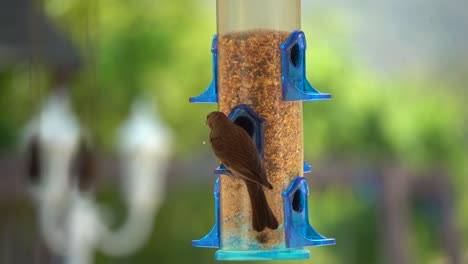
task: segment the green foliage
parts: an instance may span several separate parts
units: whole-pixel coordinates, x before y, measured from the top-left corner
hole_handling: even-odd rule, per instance
[[[178,154],[186,155],[200,149],[207,136],[204,120],[206,113],[216,109],[216,105],[194,105],[188,103],[188,97],[200,94],[211,81],[211,59],[210,46],[215,27],[214,11],[188,0],[155,2],[149,1],[68,1],[64,3],[51,0],[44,5],[58,23],[66,26],[80,49],[85,66],[77,75],[73,84],[74,105],[84,124],[88,126],[105,149],[113,149],[116,130],[126,117],[131,102],[138,96],[149,97],[157,103],[157,109],[176,134]],[[354,156],[377,161],[388,159],[399,159],[413,166],[422,166],[429,161],[449,162],[465,152],[461,149],[466,146],[464,121],[467,114],[460,111],[463,102],[448,91],[441,92],[438,86],[428,87],[428,81],[418,82],[409,79],[387,80],[380,77],[364,63],[351,58],[347,45],[338,36],[351,34],[338,13],[332,15],[334,23],[324,23],[319,18],[312,20],[314,27],[308,42],[308,72],[311,83],[321,91],[332,93],[334,97],[331,102],[304,103],[305,150],[308,157]],[[16,76],[2,92],[2,98],[7,101],[1,105],[10,113],[21,112],[18,102],[34,102],[37,96],[27,90],[29,77],[26,71]],[[20,126],[11,122],[25,122],[25,114],[0,115],[0,125],[3,141],[11,141]],[[40,91],[42,96],[47,92],[43,85]],[[307,23],[303,30],[310,30]]]
[[[43,92],[44,83],[47,81],[44,74],[43,70],[39,67],[33,69],[23,65],[17,65],[6,68],[0,71],[0,150],[14,150],[17,146],[19,134],[25,123],[39,107],[44,97]]]
[[[176,146],[180,153],[185,153],[196,145],[201,145],[203,137],[206,133],[206,127],[193,120],[202,120],[207,112],[214,110],[216,106],[212,105],[195,106],[188,103],[188,97],[197,95],[209,84],[211,76],[211,55],[210,50],[211,38],[215,31],[214,25],[206,19],[198,19],[205,16],[205,9],[201,9],[192,1],[157,2],[157,4],[146,1],[129,2],[101,1],[100,6],[98,44],[94,51],[95,61],[94,69],[85,69],[84,79],[95,79],[94,83],[80,83],[77,88],[75,99],[78,110],[82,115],[83,119],[92,129],[106,148],[112,148],[115,130],[126,116],[131,102],[137,96],[151,97],[156,103],[158,110],[173,129],[179,139]],[[214,22],[214,14],[210,14]],[[186,129],[189,123],[191,129]],[[192,115],[185,115],[188,111]]]

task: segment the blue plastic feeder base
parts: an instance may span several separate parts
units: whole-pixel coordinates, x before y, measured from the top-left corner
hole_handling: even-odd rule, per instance
[[[310,259],[310,251],[305,249],[285,249],[283,250],[270,250],[248,251],[238,251],[222,250],[218,250],[215,254],[215,259],[221,261],[238,261],[261,260],[283,260],[306,259]]]

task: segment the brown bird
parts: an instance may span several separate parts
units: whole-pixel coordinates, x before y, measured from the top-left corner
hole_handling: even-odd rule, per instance
[[[242,178],[246,184],[251,203],[252,211],[252,225],[254,229],[259,232],[268,227],[275,230],[278,226],[278,222],[267,202],[262,186],[272,190],[274,188],[268,181],[263,163],[255,144],[253,140],[247,132],[241,127],[235,124],[228,119],[224,113],[216,111],[207,115],[207,123],[211,130],[210,137],[210,143],[215,154],[220,160],[231,172],[234,175]]]

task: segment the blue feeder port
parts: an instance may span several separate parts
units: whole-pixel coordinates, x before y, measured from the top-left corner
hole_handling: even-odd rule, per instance
[[[306,78],[306,68],[305,59],[306,41],[304,33],[301,31],[294,31],[286,41],[281,46],[282,82],[282,88],[283,100],[288,101],[307,101],[326,100],[331,98],[331,94],[325,94],[321,93],[311,86],[311,85]]]
[[[335,244],[335,239],[331,238],[327,238],[318,233],[310,224],[308,218],[308,199],[309,192],[307,183],[305,177],[296,177],[287,189],[282,193],[284,205],[285,219],[286,243],[289,248],[300,248],[306,246],[318,246],[331,245]]]
[[[301,31],[294,31],[286,41],[281,45],[282,83],[282,88],[283,100],[288,101],[309,101],[326,100],[331,99],[331,95],[322,93],[315,89],[308,81],[306,77],[305,52],[306,48],[306,41],[304,33]],[[218,73],[217,68],[218,63],[217,59],[218,53],[218,44],[217,35],[214,35],[212,42],[211,53],[212,51],[212,70],[213,78],[210,84],[204,92],[197,96],[188,98],[191,103],[218,103],[217,82]]]
[[[211,53],[212,51],[212,71],[213,77],[211,82],[207,89],[202,93],[199,95],[195,97],[191,97],[189,98],[189,102],[194,103],[217,103],[218,101],[217,86],[217,79],[218,73],[217,68],[217,62],[218,46],[217,35],[214,35],[212,42]]]
[[[264,126],[265,120],[256,114],[254,110],[246,104],[242,104],[234,108],[228,116],[229,120],[230,120],[244,128],[252,137],[262,158],[264,157]],[[219,164],[221,165],[214,170],[214,174],[218,175],[225,174],[230,175],[229,171],[223,164]],[[311,167],[304,161],[303,169],[304,173],[308,173],[312,171]]]
[[[285,222],[283,227],[286,235],[286,248],[280,248],[268,250],[218,250],[215,255],[216,260],[276,260],[299,259],[306,259],[310,258],[310,252],[302,247],[309,246],[323,246],[335,244],[335,239],[331,238],[327,238],[318,233],[310,224],[308,218],[308,195],[309,193],[307,183],[304,177],[296,177],[282,194],[283,198]],[[192,245],[196,247],[215,248],[221,248],[220,241],[221,241],[220,222],[220,196],[219,177],[216,181],[214,189],[215,207],[215,224],[211,231],[203,238],[199,240],[193,240]]]
[[[219,248],[220,246],[220,188],[219,183],[220,179],[218,178],[217,177],[214,188],[215,210],[215,223],[212,229],[206,236],[199,240],[192,240],[192,246],[196,247],[213,248]]]

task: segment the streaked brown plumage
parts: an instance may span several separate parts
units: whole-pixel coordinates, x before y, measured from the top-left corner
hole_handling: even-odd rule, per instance
[[[252,208],[252,223],[254,230],[261,231],[268,227],[275,230],[278,226],[278,222],[267,202],[262,186],[273,190],[273,186],[268,182],[264,166],[254,142],[247,132],[241,127],[235,124],[228,119],[224,113],[220,112],[212,112],[207,117],[207,123],[211,130],[210,137],[210,143],[215,154],[220,160],[231,172],[234,175],[242,178],[246,184],[250,199]]]

